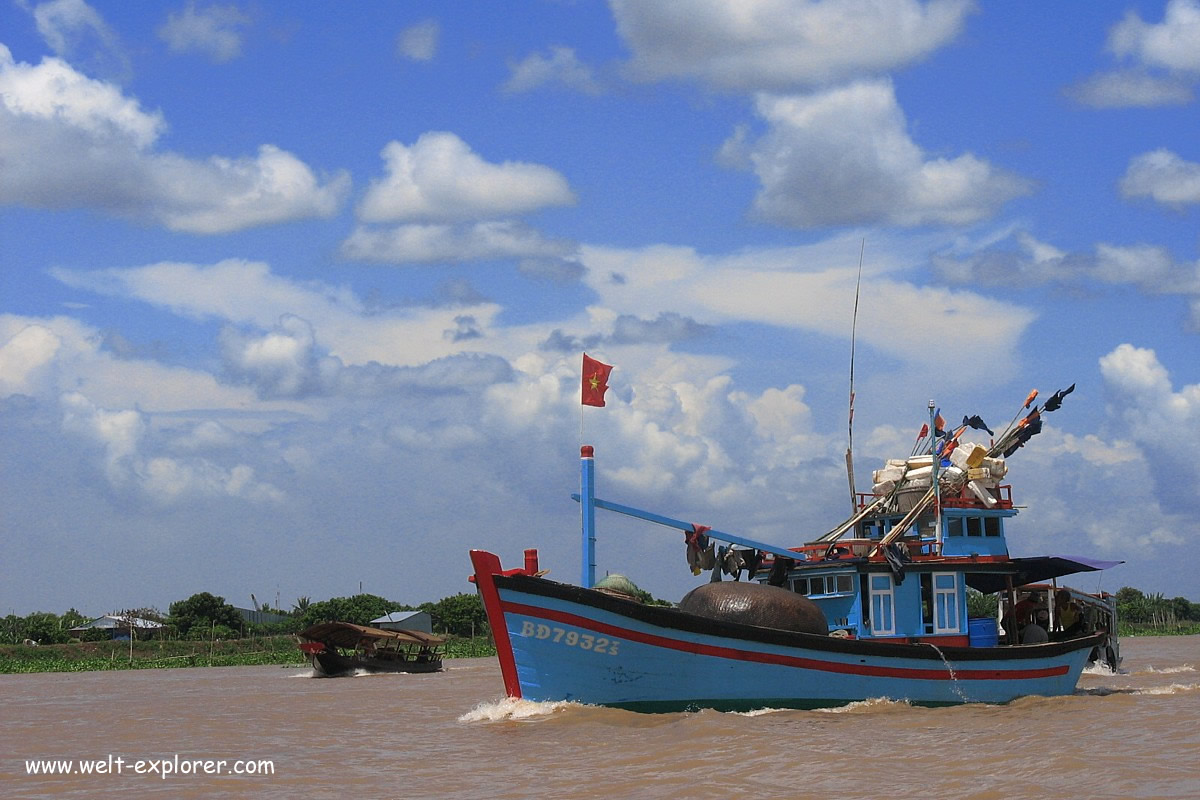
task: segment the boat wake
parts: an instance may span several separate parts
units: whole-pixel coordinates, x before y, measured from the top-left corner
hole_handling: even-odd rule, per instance
[[[1134,693],[1140,695],[1173,695],[1194,692],[1200,690],[1200,684],[1181,684],[1176,683],[1166,686],[1150,687],[1135,689]]]
[[[1088,665],[1083,669],[1081,674],[1094,676],[1109,677],[1120,674],[1129,674],[1127,670],[1113,670],[1106,665],[1098,661]]]
[[[1153,674],[1173,674],[1189,672],[1196,672],[1196,668],[1190,665],[1181,665],[1172,667],[1160,668],[1156,668],[1151,665],[1144,669],[1139,670],[1134,674],[1140,674],[1144,673]]]
[[[468,723],[520,720],[550,716],[563,709],[571,707],[581,707],[580,704],[567,701],[549,701],[543,702],[531,701],[518,698],[505,698],[500,700],[482,703],[459,717],[457,721]]]
[[[852,713],[875,712],[887,710],[911,709],[911,703],[904,700],[894,700],[884,697],[879,697],[858,701],[854,701],[842,706],[827,708],[819,708],[814,710],[818,712],[837,714]]]

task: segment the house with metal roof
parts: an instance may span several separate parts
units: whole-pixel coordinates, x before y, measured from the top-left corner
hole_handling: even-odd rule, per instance
[[[85,624],[70,629],[70,633],[77,637],[90,630],[105,630],[110,632],[112,640],[126,640],[130,638],[130,632],[131,628],[141,633],[156,631],[167,627],[162,623],[138,617],[114,614],[100,617]]]
[[[380,617],[371,621],[369,625],[385,630],[398,630],[415,631],[427,633],[432,633],[432,620],[429,612],[419,611],[396,611]]]

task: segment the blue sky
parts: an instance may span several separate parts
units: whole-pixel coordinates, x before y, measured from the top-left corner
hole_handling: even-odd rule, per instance
[[[607,408],[583,408],[584,438],[596,446],[600,496],[787,546],[813,539],[846,516],[846,400],[852,312],[860,248],[864,248],[857,341],[855,459],[860,490],[886,458],[907,455],[932,397],[951,421],[973,413],[1002,428],[1028,393],[1078,386],[1040,434],[1008,461],[1021,513],[1009,528],[1013,554],[1068,553],[1127,561],[1079,588],[1135,587],[1200,600],[1197,572],[1178,568],[1200,533],[1200,4],[1197,0],[1025,8],[995,3],[748,0],[385,4],[217,4],[2,0],[0,20],[0,383],[2,613],[158,606],[207,590],[240,605],[372,592],[412,604],[467,590],[468,548],[492,548],[510,563],[535,546],[555,579],[578,580],[579,353],[615,364]],[[692,583],[677,532],[601,516],[598,569],[624,573],[657,595],[676,600]]]

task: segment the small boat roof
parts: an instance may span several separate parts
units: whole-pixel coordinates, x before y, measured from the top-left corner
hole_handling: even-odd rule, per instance
[[[318,641],[340,647],[349,648],[355,647],[363,638],[378,641],[394,641],[405,644],[414,644],[432,647],[446,643],[445,637],[433,635],[425,632],[405,630],[387,630],[343,622],[325,622],[313,625],[297,634],[300,638],[312,641]]]

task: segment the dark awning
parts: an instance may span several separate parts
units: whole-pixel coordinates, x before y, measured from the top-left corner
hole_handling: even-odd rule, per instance
[[[1003,571],[983,573],[967,573],[965,577],[968,586],[986,594],[990,594],[1002,590],[1006,587],[1006,578],[1011,576],[1013,585],[1017,586],[1044,581],[1072,574],[1108,569],[1124,563],[1123,561],[1106,561],[1074,556],[1052,555],[1026,558],[1013,558],[1004,567]]]

